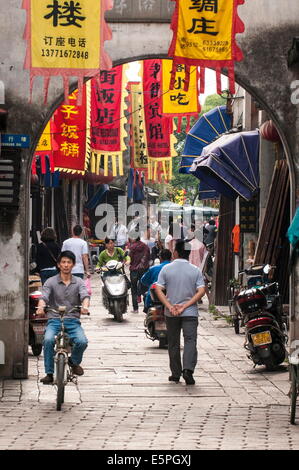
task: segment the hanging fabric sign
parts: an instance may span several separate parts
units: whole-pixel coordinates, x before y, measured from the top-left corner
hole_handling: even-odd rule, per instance
[[[126,148],[124,141],[126,134],[124,127],[124,108],[125,104],[124,100],[127,93],[126,89],[125,66],[120,65],[109,70],[103,70],[95,77],[91,81],[91,139],[92,167],[98,168],[102,164],[104,171],[104,175],[108,176],[109,160],[111,160],[112,170],[113,176],[123,175],[123,152]]]
[[[204,71],[205,67],[215,68],[217,75],[217,93],[221,93],[221,68],[226,67],[228,71],[230,93],[235,94],[234,66],[234,62],[242,60],[243,56],[242,52],[236,43],[235,34],[244,32],[244,24],[240,19],[237,12],[238,5],[243,4],[245,0],[171,0],[176,2],[171,28],[174,32],[172,42],[168,54],[174,61],[174,65],[170,87],[174,89],[176,72],[175,65],[186,64],[187,68],[186,72],[185,89],[188,90],[190,75],[190,65],[201,66],[201,87],[200,92],[204,93]]]
[[[131,127],[131,168],[138,170],[146,172],[148,165],[147,143],[145,127],[144,108],[144,104],[142,88],[142,82],[128,82],[129,100],[130,105],[128,110],[131,117],[130,121]]]
[[[78,89],[69,96],[69,104],[63,104],[57,109],[54,115],[54,130],[55,128],[54,138],[58,149],[54,151],[54,157],[55,169],[69,173],[84,175],[88,167],[88,155],[86,151],[86,130],[88,126],[86,108],[86,87],[83,88],[82,104],[78,106]]]
[[[104,14],[106,10],[112,8],[111,0],[82,0],[74,1],[52,0],[23,0],[23,8],[27,10],[27,21],[25,33],[25,38],[28,44],[25,62],[25,68],[30,69],[30,96],[32,96],[33,81],[35,76],[44,76],[44,93],[45,103],[47,99],[47,93],[50,77],[54,75],[61,75],[64,79],[65,98],[67,99],[69,87],[69,77],[78,77],[79,104],[83,87],[83,77],[93,77],[100,68],[111,68],[111,61],[103,49],[103,42],[112,37],[111,32],[104,20]]]
[[[54,163],[53,154],[52,135],[51,133],[52,129],[52,119],[48,121],[48,122],[45,128],[41,137],[40,138],[34,154],[32,165],[32,174],[36,174],[36,158],[40,158],[41,173],[46,175],[47,169],[46,157],[48,157],[49,165],[50,172],[54,173]]]
[[[198,83],[199,79],[198,68],[194,66],[191,67],[190,72],[190,83],[188,91],[184,91],[186,69],[186,65],[175,65],[176,74],[175,79],[174,88],[169,91],[169,86],[172,72],[173,64],[171,60],[162,60],[163,72],[162,76],[163,78],[162,101],[162,112],[164,116],[178,116],[178,123],[177,132],[181,132],[181,123],[182,117],[187,117],[187,125],[186,132],[188,132],[190,128],[190,116],[194,116],[198,117],[200,111]]]
[[[175,139],[172,133],[173,131],[172,118],[162,116],[162,101],[161,97],[162,87],[162,59],[152,59],[143,61],[143,84],[144,108],[146,131],[148,151],[148,179],[155,180],[162,175],[167,180],[171,179],[172,175],[172,156],[176,155],[174,148],[174,143]]]

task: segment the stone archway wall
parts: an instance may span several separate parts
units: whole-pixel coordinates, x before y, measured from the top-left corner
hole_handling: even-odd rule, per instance
[[[37,79],[34,86],[32,103],[28,103],[29,75],[23,68],[26,46],[23,36],[26,17],[25,11],[21,9],[21,0],[10,0],[9,7],[1,11],[2,22],[7,26],[0,31],[0,74],[1,88],[5,93],[5,101],[9,114],[7,132],[29,134],[31,138],[31,149],[22,153],[21,195],[21,205],[18,213],[9,217],[0,211],[0,268],[2,273],[0,295],[0,339],[6,343],[5,365],[0,365],[0,377],[27,377],[27,361],[26,357],[27,331],[25,316],[28,295],[27,284],[28,249],[27,249],[29,225],[28,218],[28,202],[30,170],[32,155],[43,128],[54,110],[60,103],[63,93],[62,81],[59,77],[51,80],[48,105],[44,106],[42,100],[42,80]],[[287,53],[291,46],[293,37],[298,36],[299,16],[299,0],[247,0],[245,4],[239,7],[239,14],[246,26],[246,32],[237,39],[245,55],[244,61],[236,65],[236,80],[256,98],[270,115],[277,126],[286,150],[291,170],[292,180],[292,208],[299,202],[299,132],[298,105],[291,103],[292,83],[299,78],[299,65],[288,71],[287,64]],[[146,22],[129,17],[126,22],[118,22],[117,14],[111,26],[114,38],[105,47],[115,63],[128,62],[139,58],[162,57],[166,56],[172,35],[168,24],[149,17]],[[294,303],[297,313],[299,309],[299,267],[294,275]],[[167,0],[156,0],[157,5],[162,5]],[[113,20],[113,10],[109,15]]]

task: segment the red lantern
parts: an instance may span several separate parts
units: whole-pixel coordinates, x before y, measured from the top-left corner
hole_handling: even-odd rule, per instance
[[[274,124],[272,120],[268,120],[261,125],[260,129],[260,133],[262,137],[266,140],[276,143],[280,141],[280,137]]]

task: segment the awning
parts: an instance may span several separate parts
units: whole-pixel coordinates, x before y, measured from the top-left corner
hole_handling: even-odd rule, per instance
[[[204,181],[200,181],[199,188],[199,197],[198,195],[199,200],[205,200],[212,199],[217,200],[220,198],[220,194],[216,191],[208,186]]]
[[[235,199],[240,196],[247,200],[251,199],[258,189],[259,185],[259,130],[243,132],[222,136],[214,142],[203,148],[201,156],[195,159],[190,170],[191,174],[203,181],[210,187],[227,197],[231,199]]]
[[[215,108],[201,116],[188,133],[186,139],[184,149],[180,166],[179,173],[189,173],[192,164],[194,159],[195,158],[201,155],[203,147],[207,145],[231,129],[231,124],[232,118],[226,111],[226,106],[224,105]]]

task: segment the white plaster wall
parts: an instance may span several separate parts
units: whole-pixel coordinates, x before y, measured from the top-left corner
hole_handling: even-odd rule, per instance
[[[0,302],[1,308],[0,315],[0,319],[5,320],[22,320],[24,317],[24,300],[20,294],[22,292],[23,278],[23,261],[19,249],[21,242],[21,233],[15,232],[12,237],[8,240],[0,238],[0,271],[1,275],[0,284]]]

